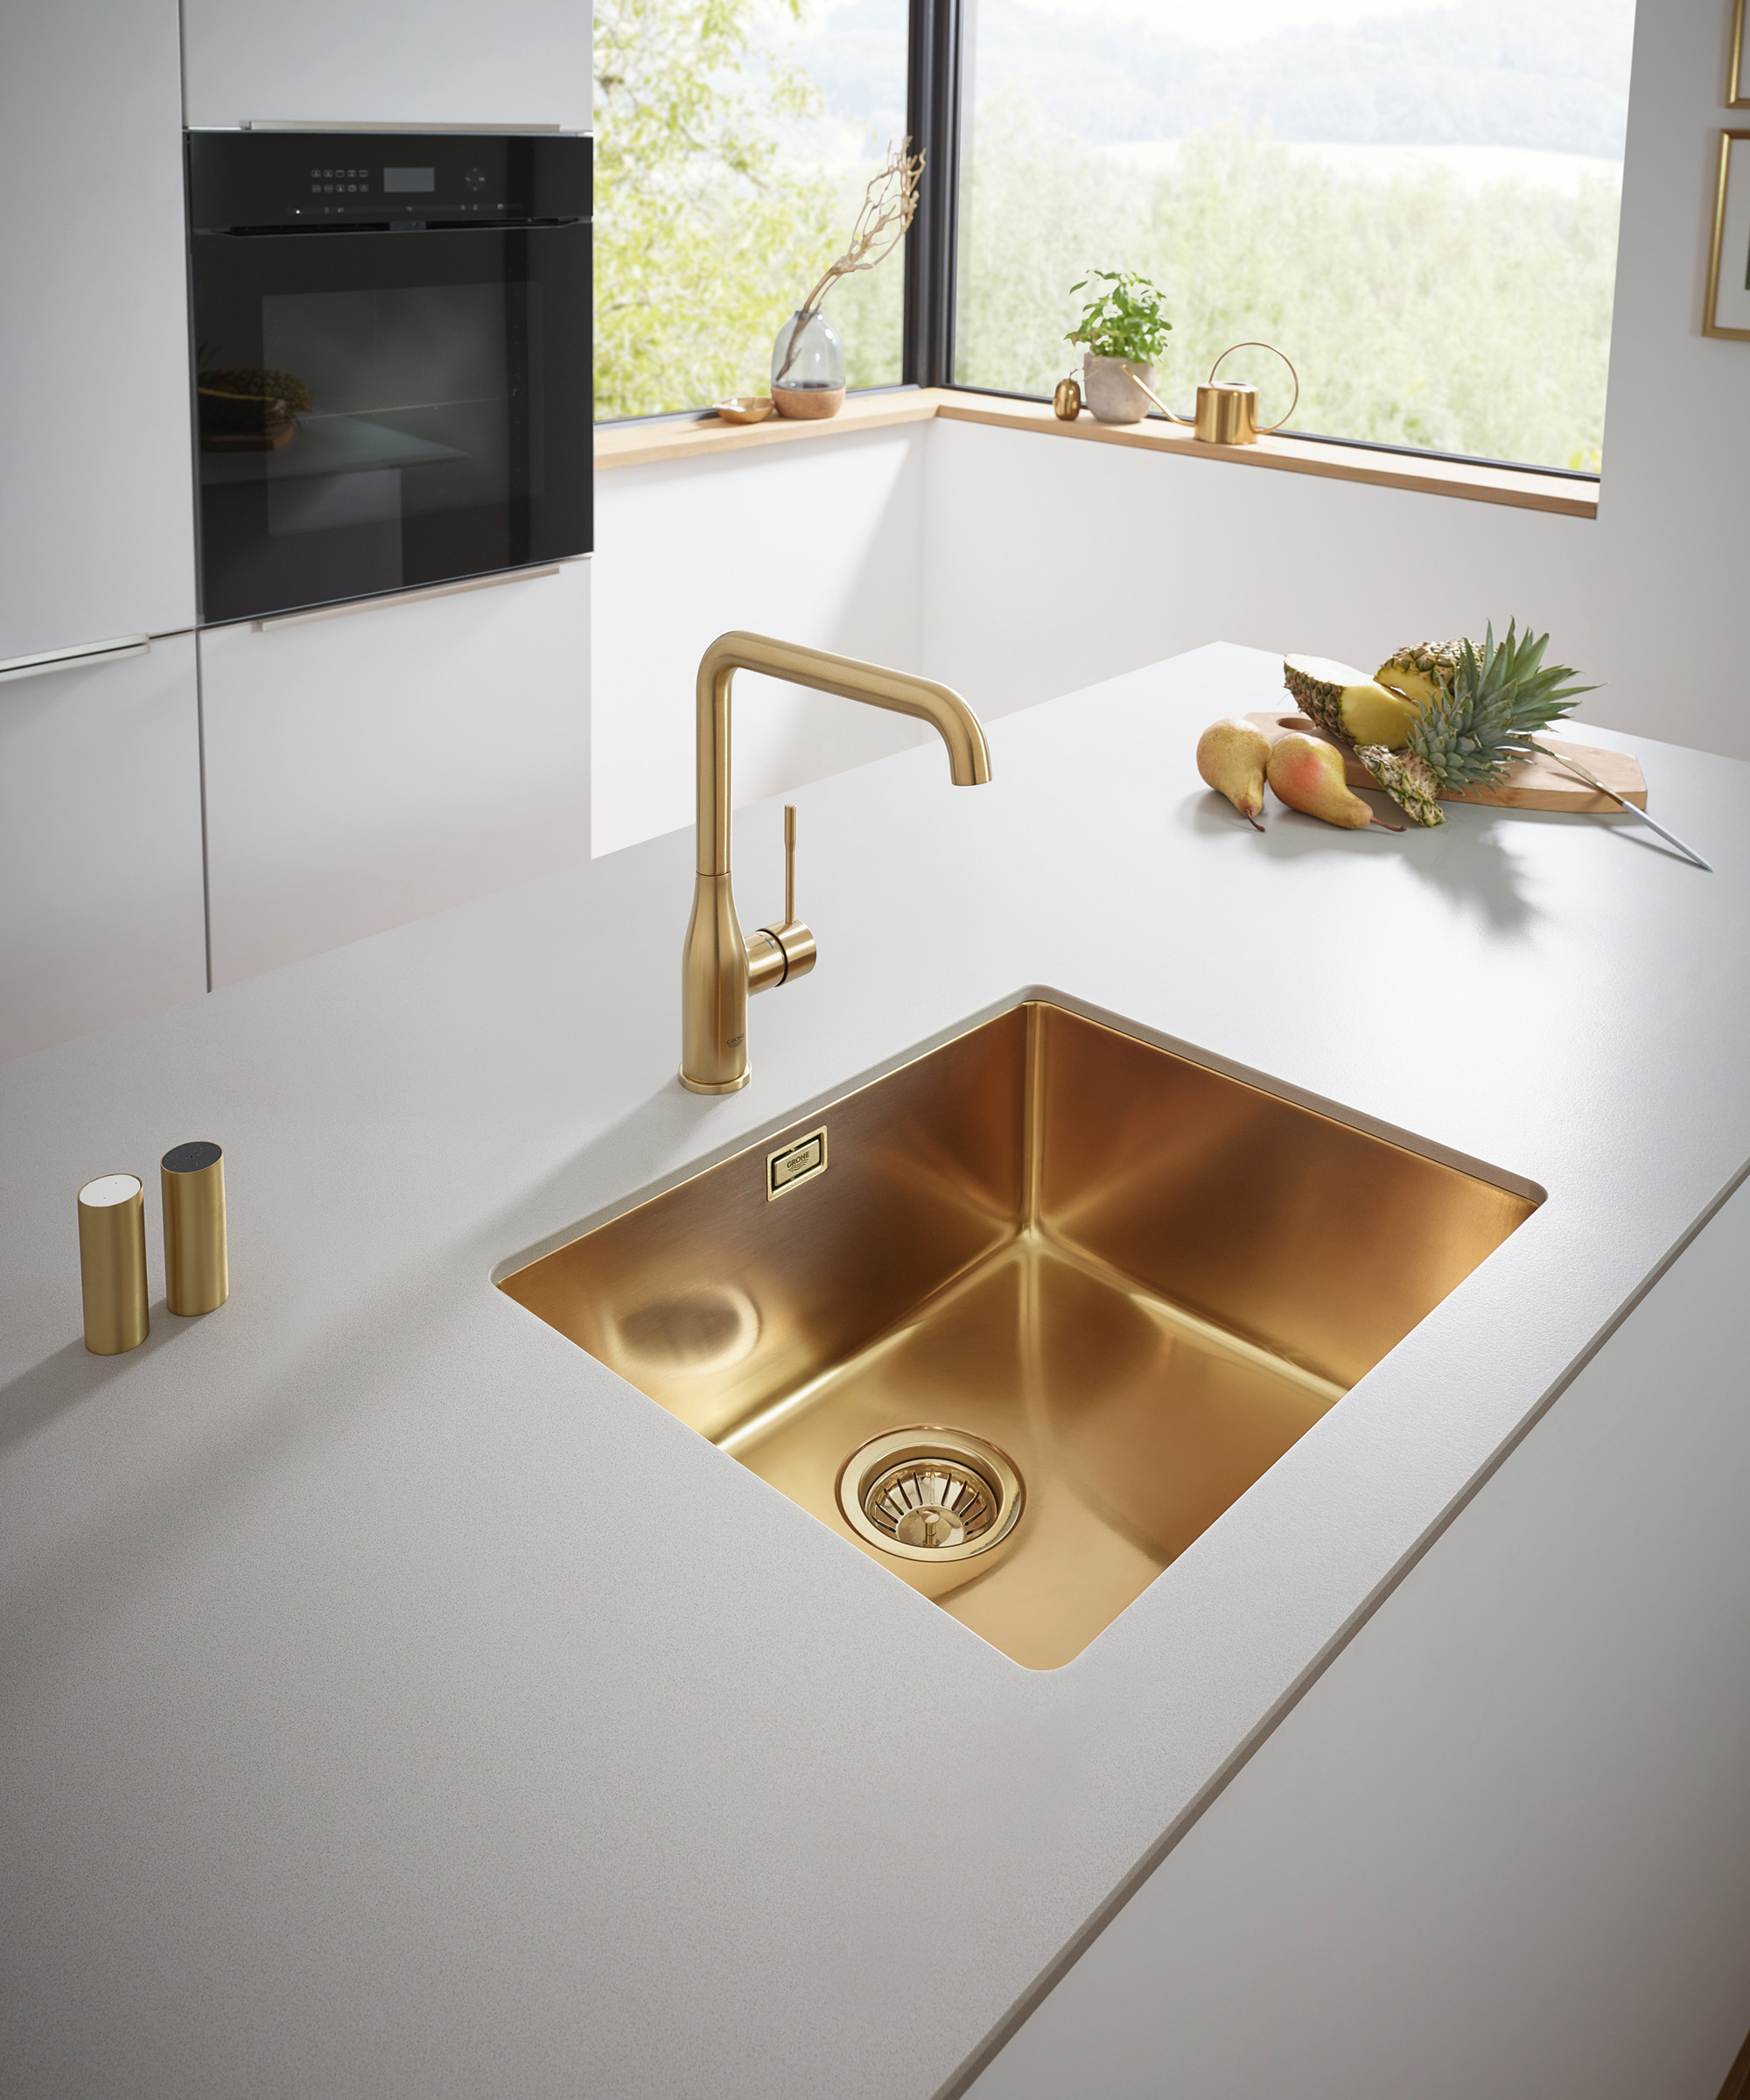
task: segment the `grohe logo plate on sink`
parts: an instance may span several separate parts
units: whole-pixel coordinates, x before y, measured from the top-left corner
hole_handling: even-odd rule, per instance
[[[766,1200],[773,1200],[824,1172],[828,1164],[827,1127],[822,1126],[766,1156]]]

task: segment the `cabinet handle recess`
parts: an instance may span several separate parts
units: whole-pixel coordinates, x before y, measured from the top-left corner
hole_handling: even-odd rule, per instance
[[[59,650],[0,662],[0,682],[8,682],[150,653],[150,637],[141,635],[85,645],[68,650]]]
[[[262,633],[325,620],[378,607],[398,606],[517,582],[558,575],[561,564],[520,569],[490,576],[348,600],[339,604],[256,619],[248,623],[254,631]]]

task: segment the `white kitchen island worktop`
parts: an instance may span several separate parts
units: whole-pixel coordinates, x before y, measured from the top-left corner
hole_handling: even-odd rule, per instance
[[[0,1070],[0,2090],[37,2096],[931,2096],[957,2076],[1082,1930],[1193,1817],[1717,1205],[1750,1158],[1748,766],[1593,732],[1642,756],[1653,812],[1716,862],[1704,875],[1633,822],[1459,808],[1436,833],[1342,833],[1273,807],[1262,837],[1200,788],[1191,752],[1205,721],[1277,700],[1276,662],[1224,645],[994,723],[992,785],[958,792],[934,744],[804,791],[799,903],[822,943],[816,975],[749,1008],[752,1085],[718,1101],[678,1088],[679,949],[692,887],[691,833],[675,834]],[[744,1144],[1036,985],[1312,1100],[1541,1186],[1538,1212],[1070,1665],[1032,1674],[983,1642],[491,1287],[508,1260]],[[74,1191],[116,1170],[148,1180],[154,1331],[132,1355],[95,1359],[80,1344]],[[202,1320],[163,1310],[154,1161],[197,1136],[227,1147],[233,1299]],[[749,926],[777,900],[778,815],[740,813],[737,885]]]

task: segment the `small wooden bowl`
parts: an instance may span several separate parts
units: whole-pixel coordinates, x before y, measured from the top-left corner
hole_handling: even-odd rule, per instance
[[[774,413],[774,405],[771,396],[737,396],[716,404],[715,412],[724,422],[738,424],[749,424],[761,423]]]

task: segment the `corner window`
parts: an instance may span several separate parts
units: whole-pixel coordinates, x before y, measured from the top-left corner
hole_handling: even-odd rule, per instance
[[[1173,326],[1154,374],[1155,392],[1181,414],[1228,346],[1262,340],[1292,360],[1301,387],[1290,431],[1584,473],[1600,471],[1634,0],[597,0],[597,416],[648,416],[767,388],[772,339],[849,233],[864,186],[890,144],[908,132],[930,152],[909,254],[833,287],[825,313],[844,340],[850,388],[915,381],[1043,398],[1082,361],[1071,343],[1093,271],[1137,272],[1159,288]],[[1266,351],[1245,348],[1224,362],[1222,376],[1255,382],[1264,422],[1289,410],[1288,374]]]

